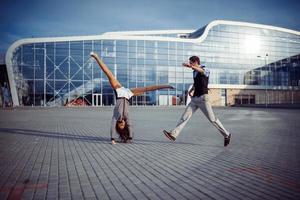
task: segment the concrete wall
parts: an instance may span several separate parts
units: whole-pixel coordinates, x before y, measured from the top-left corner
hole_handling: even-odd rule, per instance
[[[298,90],[267,90],[241,89],[226,89],[227,93],[227,97],[226,100],[227,106],[235,105],[235,98],[238,96],[242,96],[247,97],[245,96],[253,95],[255,102],[255,104],[285,104],[300,103],[300,91]],[[209,92],[210,100],[213,106],[224,106],[222,102],[221,91],[221,89],[210,89]]]

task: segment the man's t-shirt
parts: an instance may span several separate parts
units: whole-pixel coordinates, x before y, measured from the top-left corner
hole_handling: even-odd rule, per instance
[[[204,74],[202,74],[199,72],[195,70],[193,71],[194,87],[195,88],[194,93],[194,97],[198,97],[203,95],[204,94],[208,94],[208,89],[209,73],[210,73],[208,69],[206,69],[203,65],[202,68],[204,70]]]

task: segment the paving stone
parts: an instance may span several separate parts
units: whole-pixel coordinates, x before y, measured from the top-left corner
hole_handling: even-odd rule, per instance
[[[232,108],[214,108],[215,113],[227,129],[232,132],[232,141],[228,147],[223,147],[223,138],[218,132],[208,121],[201,112],[196,112],[175,142],[171,142],[163,135],[162,130],[174,128],[185,107],[131,107],[131,116],[134,126],[134,144],[110,144],[109,128],[113,107],[103,107],[101,108],[20,108],[8,110],[0,110],[0,200],[8,198],[9,191],[24,189],[21,199],[158,199],[300,199],[300,117],[300,110],[284,109]]]

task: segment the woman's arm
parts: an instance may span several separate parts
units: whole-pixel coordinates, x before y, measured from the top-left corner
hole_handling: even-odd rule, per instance
[[[154,86],[150,86],[138,88],[129,89],[131,90],[131,92],[135,95],[133,96],[137,96],[149,91],[153,91],[163,89],[173,89],[175,88],[170,85],[152,85]]]
[[[95,59],[99,66],[106,75],[108,77],[110,84],[113,89],[116,89],[122,87],[122,85],[120,83],[115,77],[103,61],[99,58],[97,54],[93,52],[91,52],[90,55]]]

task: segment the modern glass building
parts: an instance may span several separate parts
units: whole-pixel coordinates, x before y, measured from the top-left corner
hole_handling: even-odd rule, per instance
[[[209,86],[213,105],[254,104],[285,103],[295,103],[300,101],[300,32],[278,27],[250,23],[216,20],[197,30],[136,31],[130,32],[110,32],[95,36],[39,38],[21,39],[11,45],[6,54],[6,61],[13,103],[16,107],[20,105],[47,106],[60,106],[72,104],[91,105],[114,105],[114,94],[107,79],[93,59],[89,58],[91,50],[98,53],[124,87],[132,88],[160,84],[172,84],[176,90],[164,90],[147,93],[141,96],[135,97],[131,100],[131,105],[180,105],[185,104],[187,89],[193,83],[192,72],[182,66],[182,62],[187,62],[189,57],[193,55],[199,56],[203,65],[210,69],[210,75]]]

